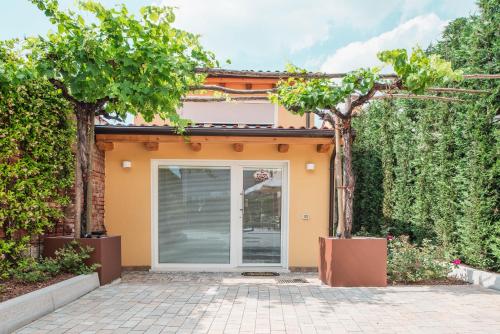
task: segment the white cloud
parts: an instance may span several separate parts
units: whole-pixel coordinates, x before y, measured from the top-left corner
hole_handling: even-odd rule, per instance
[[[220,59],[230,58],[234,61],[241,57],[248,58],[260,58],[265,59],[271,56],[276,57],[287,58],[298,52],[328,40],[333,26],[343,26],[361,30],[368,29],[390,15],[397,4],[398,0],[385,0],[382,9],[377,1],[363,1],[363,5],[350,0],[318,0],[314,1],[292,0],[169,0],[158,0],[164,5],[178,7],[176,26],[202,35],[201,41],[210,49],[216,52]]]
[[[435,13],[426,15],[418,16],[401,24],[392,30],[381,34],[365,41],[360,41],[351,43],[339,49],[325,61],[321,67],[321,71],[332,72],[343,72],[355,69],[361,67],[368,67],[381,65],[376,56],[379,51],[388,49],[403,48],[411,49],[411,47],[418,45],[424,49],[432,42],[438,39],[447,23],[447,21],[440,19]]]

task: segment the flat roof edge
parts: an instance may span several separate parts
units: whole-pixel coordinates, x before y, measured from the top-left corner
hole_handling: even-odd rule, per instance
[[[188,127],[184,134],[188,136],[236,136],[259,137],[299,137],[324,138],[333,137],[334,133],[334,129],[311,129],[301,128],[297,129],[293,128],[248,128],[226,127]],[[166,126],[124,126],[102,125],[95,125],[95,134],[110,134],[133,135],[179,135],[174,127]]]

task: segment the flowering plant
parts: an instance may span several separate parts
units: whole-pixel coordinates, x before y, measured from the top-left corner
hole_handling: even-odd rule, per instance
[[[444,279],[451,270],[451,266],[449,260],[445,260],[446,257],[442,248],[435,246],[428,240],[424,240],[420,247],[409,242],[409,236],[400,236],[396,238],[389,239],[389,235],[387,240],[391,240],[388,246],[389,251],[388,256],[388,275],[391,281],[396,282],[413,282],[429,280]]]

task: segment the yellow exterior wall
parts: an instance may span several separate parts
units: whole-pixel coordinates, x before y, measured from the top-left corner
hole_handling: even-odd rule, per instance
[[[113,151],[106,151],[105,208],[105,225],[109,234],[122,236],[122,265],[127,266],[151,266],[151,159],[173,159],[254,160],[289,160],[289,246],[288,261],[290,267],[316,267],[318,256],[318,237],[328,235],[329,153],[317,153],[315,145],[291,145],[287,153],[278,153],[275,144],[246,144],[243,152],[238,153],[233,150],[231,144],[204,144],[200,152],[193,152],[187,144],[161,143],[158,151],[146,151],[141,143],[125,143],[115,142]],[[124,160],[129,160],[133,163],[131,169],[123,169],[120,164]],[[309,162],[316,163],[315,171],[306,171],[305,164]],[[310,220],[304,221],[301,216],[305,213],[310,214]]]

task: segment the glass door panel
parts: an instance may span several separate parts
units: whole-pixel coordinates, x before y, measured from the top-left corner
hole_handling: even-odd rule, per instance
[[[243,213],[242,260],[244,264],[281,264],[281,244],[282,194],[283,174],[281,168],[255,168],[245,167],[243,170],[243,191],[242,196],[243,202],[242,209]]]
[[[158,245],[159,263],[214,264],[230,264],[230,226],[231,222],[230,205],[230,167],[165,166],[160,166],[158,173]]]

